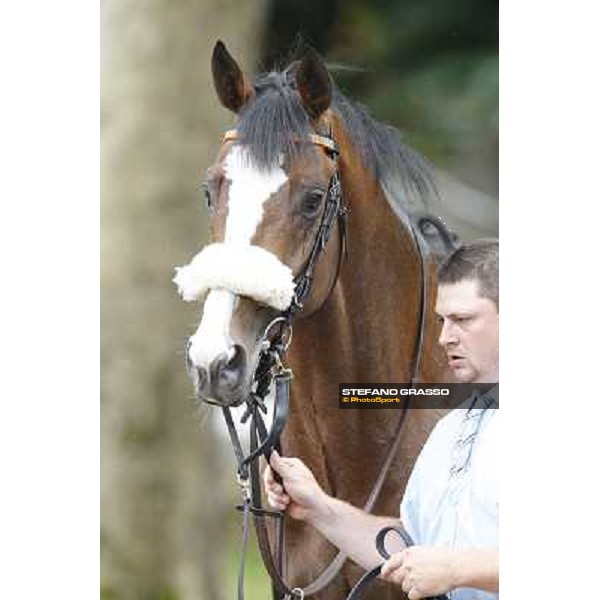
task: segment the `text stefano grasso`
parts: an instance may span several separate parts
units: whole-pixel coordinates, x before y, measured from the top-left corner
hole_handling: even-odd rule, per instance
[[[355,395],[372,396],[419,395],[450,395],[450,388],[418,388],[420,389],[406,387],[408,388],[344,388],[340,391],[344,396],[355,394]]]

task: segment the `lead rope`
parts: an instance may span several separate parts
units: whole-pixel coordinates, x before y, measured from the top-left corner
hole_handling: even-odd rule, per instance
[[[303,598],[302,590],[290,589],[281,578],[279,574],[270,551],[266,552],[268,545],[268,536],[263,520],[266,515],[282,520],[282,513],[278,511],[270,511],[262,509],[258,457],[263,454],[268,460],[273,449],[277,444],[286,419],[289,401],[289,385],[291,378],[291,371],[282,367],[277,351],[270,351],[268,359],[259,361],[265,364],[277,354],[275,361],[277,372],[274,377],[276,390],[275,406],[272,427],[268,432],[260,412],[265,412],[266,408],[260,395],[268,389],[271,378],[268,373],[263,374],[256,391],[247,401],[247,409],[242,419],[244,423],[250,417],[250,453],[245,457],[229,408],[223,407],[223,412],[238,465],[237,480],[241,490],[243,503],[235,507],[243,513],[242,525],[243,531],[242,549],[238,573],[238,600],[244,600],[244,571],[251,513],[257,526],[257,536],[265,565],[279,593],[285,594],[286,598]]]
[[[420,371],[424,343],[425,319],[428,297],[427,276],[422,248],[417,235],[412,226],[410,229],[420,261],[421,279],[421,289],[420,308],[418,320],[420,324],[411,376],[411,387],[416,381]],[[409,401],[407,401],[393,433],[393,440],[370,495],[363,507],[364,511],[370,513],[378,498],[398,448],[400,440],[400,436],[409,408]],[[340,550],[326,569],[312,582],[303,588],[306,596],[316,593],[328,585],[337,576],[347,557]],[[367,579],[361,586],[361,590],[373,579],[379,574],[380,566],[379,571]],[[359,586],[368,573],[355,585]]]
[[[411,388],[419,376],[425,336],[425,320],[428,298],[427,275],[423,250],[418,235],[409,222],[414,242],[420,259],[420,267],[422,277],[420,311],[419,319],[420,325],[419,335],[417,341],[415,358],[411,383]],[[393,531],[401,537],[407,547],[413,546],[414,542],[404,528],[385,527],[378,532],[375,543],[378,553],[386,560],[391,557],[385,547],[385,539],[388,533]],[[360,578],[352,589],[346,600],[358,600],[363,594],[368,585],[380,575],[383,562],[381,564],[367,572]],[[428,600],[449,600],[446,595],[437,595]],[[398,440],[396,439],[393,446],[396,447]]]
[[[376,548],[380,555],[386,560],[391,556],[385,547],[385,539],[388,533],[393,531],[401,537],[406,547],[414,546],[414,542],[408,533],[403,528],[389,527],[385,527],[380,530],[376,537]],[[364,574],[355,585],[345,600],[358,600],[363,594],[367,586],[380,575],[383,564],[382,563]],[[449,600],[446,595],[435,595],[427,600]]]
[[[394,431],[392,444],[388,451],[386,458],[381,468],[376,482],[373,487],[370,495],[363,507],[364,511],[370,513],[374,505],[378,498],[392,463],[399,444],[401,431],[408,412],[408,404],[403,410]],[[319,591],[330,583],[338,573],[348,556],[340,551],[329,566],[310,584],[304,588],[305,594],[310,595]]]

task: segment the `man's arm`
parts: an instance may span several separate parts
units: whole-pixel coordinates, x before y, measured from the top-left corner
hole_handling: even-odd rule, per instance
[[[308,521],[334,544],[353,560],[364,568],[369,570],[382,563],[383,559],[376,549],[375,540],[377,533],[386,526],[398,527],[402,526],[398,518],[375,516],[342,501],[327,495],[327,499],[321,511]],[[391,532],[386,539],[386,547],[389,552],[398,552],[405,547],[401,540]]]
[[[263,477],[269,502],[272,507],[284,510],[293,518],[306,521],[317,529],[336,546],[353,560],[365,568],[370,569],[381,563],[382,559],[375,547],[375,538],[380,529],[387,526],[400,526],[399,519],[391,517],[377,517],[326,494],[318,484],[312,473],[301,460],[294,458],[282,458],[274,451],[271,458],[271,466],[282,476],[283,486],[274,480],[272,469],[267,465]],[[390,534],[387,548],[392,552],[397,552],[405,546],[396,536]]]
[[[499,592],[499,548],[489,548],[457,550],[454,565],[456,587],[470,587],[493,592]]]

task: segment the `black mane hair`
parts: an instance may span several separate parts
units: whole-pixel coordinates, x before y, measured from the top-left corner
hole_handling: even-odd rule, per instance
[[[300,153],[315,152],[315,145],[298,143],[298,140],[307,139],[309,133],[313,132],[309,119],[296,88],[294,71],[298,63],[294,61],[282,71],[274,71],[259,75],[254,82],[256,94],[240,113],[237,128],[241,138],[241,143],[247,147],[254,162],[259,169],[268,169],[279,163],[281,155],[293,157]],[[348,136],[358,153],[365,168],[384,185],[394,185],[399,181],[406,191],[416,191],[425,201],[430,193],[437,193],[432,168],[426,159],[400,140],[400,134],[394,127],[380,123],[372,118],[365,107],[348,99],[334,85],[331,108],[340,117]]]

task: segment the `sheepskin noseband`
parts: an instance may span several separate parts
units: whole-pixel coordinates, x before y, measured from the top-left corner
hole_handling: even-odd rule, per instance
[[[294,283],[292,271],[273,254],[258,246],[227,243],[214,243],[207,246],[195,256],[188,265],[176,268],[176,273],[173,279],[184,301],[195,301],[212,289],[226,289],[238,295],[246,296],[279,310],[285,310],[291,303],[294,292]]]

